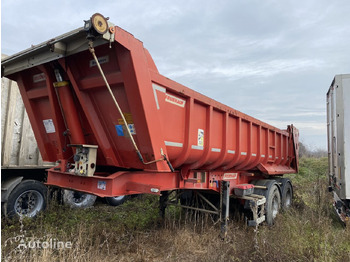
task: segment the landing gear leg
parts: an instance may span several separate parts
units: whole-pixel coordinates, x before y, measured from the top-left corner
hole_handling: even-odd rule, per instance
[[[220,235],[223,240],[226,237],[227,233],[227,228],[229,216],[229,196],[230,182],[226,181],[222,181],[221,185],[220,194],[220,206],[221,214],[220,212],[221,226],[221,231]]]
[[[165,210],[167,206],[167,204],[169,193],[168,191],[162,191],[160,197],[160,207],[159,205],[160,211],[160,215],[164,220],[165,214]]]

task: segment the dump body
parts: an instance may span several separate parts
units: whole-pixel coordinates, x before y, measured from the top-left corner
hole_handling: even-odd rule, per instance
[[[121,195],[132,193],[189,187],[218,189],[218,183],[213,185],[214,181],[225,179],[236,179],[232,185],[250,181],[249,175],[242,178],[231,172],[254,173],[263,175],[279,175],[298,172],[298,130],[291,125],[285,130],[281,130],[231,108],[190,89],[160,74],[150,54],[134,36],[118,27],[110,27],[110,33],[94,40],[93,44],[98,63],[94,59],[89,48],[84,29],[78,29],[22,52],[2,62],[4,73],[17,82],[44,160],[49,161],[60,160],[60,165],[49,172],[48,183],[104,196]],[[90,163],[89,167],[97,168],[93,177],[84,177],[72,173],[70,165],[76,150],[68,144],[90,146],[98,146],[96,163]],[[99,63],[111,88],[112,96],[109,92],[99,70]],[[144,161],[140,161],[130,138],[129,131],[132,136]],[[113,101],[113,96],[118,102],[125,119],[127,126]],[[200,185],[194,183],[185,185],[185,179],[195,179]],[[198,171],[202,178],[196,180]],[[171,167],[175,168],[175,172],[171,172]]]
[[[13,81],[3,76],[1,86],[1,143],[2,147],[1,154],[1,169],[18,169],[41,168],[47,168],[54,165],[51,163],[47,163],[43,161],[38,148],[31,125],[29,120],[16,82]]]
[[[342,75],[336,75],[327,94],[327,119],[328,139],[329,171],[330,185],[340,199],[345,200],[350,200],[350,74],[346,74]]]
[[[202,95],[159,74],[151,57],[140,41],[116,26],[115,41],[110,49],[108,43],[96,47],[96,53],[116,98],[119,102],[141,152],[148,160],[160,157],[161,149],[166,152],[172,165],[177,169],[187,165],[192,169],[231,169],[247,170],[260,169],[265,173],[278,174],[294,172],[296,167],[291,165],[295,156],[292,139],[288,130],[280,130]],[[81,126],[86,144],[99,145],[99,158],[97,164],[139,169],[148,169],[138,159],[127,135],[120,115],[117,111],[89,51],[85,50],[67,57],[63,57],[56,60],[65,71],[65,79],[70,81],[75,104],[80,120],[76,125]],[[29,112],[44,160],[55,161],[62,158],[67,142],[74,144],[76,141],[69,141],[62,135],[66,128],[53,85],[55,81],[53,67],[47,64],[33,67],[10,76],[19,83],[21,92]],[[168,171],[168,166],[163,162],[151,166],[151,170]]]

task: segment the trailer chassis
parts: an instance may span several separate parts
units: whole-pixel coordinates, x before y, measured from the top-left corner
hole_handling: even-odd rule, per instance
[[[181,171],[169,172],[135,171],[120,171],[109,175],[96,173],[94,176],[81,176],[68,172],[61,172],[59,166],[48,170],[48,176],[47,185],[56,186],[63,188],[72,189],[83,192],[97,195],[101,197],[111,197],[121,195],[139,194],[142,193],[160,195],[160,213],[163,218],[167,206],[171,205],[187,209],[215,215],[217,216],[221,226],[221,237],[224,238],[227,233],[227,227],[229,218],[230,202],[230,197],[241,200],[245,207],[251,210],[252,214],[252,219],[247,221],[249,226],[256,226],[265,221],[265,206],[266,200],[265,196],[249,193],[250,194],[235,195],[235,190],[243,184],[248,184],[252,178],[259,178],[250,173],[235,173],[237,176],[232,176],[230,181],[223,180],[226,173],[217,171],[215,172],[191,171],[185,180],[181,175]],[[192,205],[181,203],[180,199],[186,190],[191,190],[205,205]],[[219,194],[219,205],[216,205],[207,198],[203,192],[215,194]],[[259,185],[254,187],[262,188]]]

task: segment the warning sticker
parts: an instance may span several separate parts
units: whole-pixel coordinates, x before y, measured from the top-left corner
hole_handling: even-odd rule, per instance
[[[134,124],[128,124],[129,129],[131,134],[134,135],[136,135],[136,132]]]
[[[101,190],[106,190],[106,182],[104,181],[98,181],[97,188]]]
[[[133,120],[132,115],[131,113],[123,113],[125,119],[128,124],[133,124]],[[119,120],[118,118],[118,123],[119,125],[123,125],[124,123],[123,119],[121,117]]]
[[[55,133],[55,127],[52,119],[45,119],[47,120],[43,120],[44,128],[45,126],[46,133]]]
[[[123,125],[115,125],[115,126],[118,136],[124,136]]]
[[[204,130],[202,129],[198,129],[198,144],[196,145],[201,146],[203,147],[204,145]]]
[[[118,136],[128,136],[128,133],[126,129],[125,125],[115,125],[115,126]],[[128,124],[128,127],[130,131],[131,135],[136,135],[136,132],[134,124]]]

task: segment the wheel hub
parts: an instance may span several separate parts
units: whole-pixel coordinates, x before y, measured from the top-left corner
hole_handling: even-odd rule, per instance
[[[23,192],[16,200],[15,203],[15,211],[19,216],[23,216],[34,217],[42,208],[44,200],[43,196],[38,192],[33,190]]]

